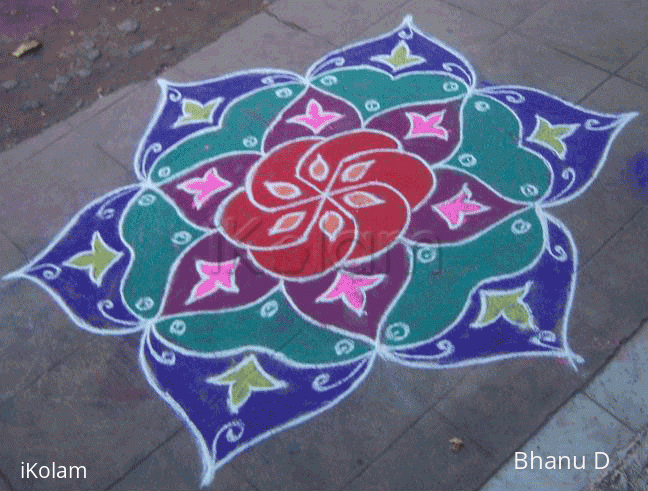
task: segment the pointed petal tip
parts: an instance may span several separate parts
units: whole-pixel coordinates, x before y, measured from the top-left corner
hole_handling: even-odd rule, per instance
[[[205,488],[210,485],[213,481],[215,476],[215,470],[216,470],[214,465],[211,465],[203,471],[203,475],[201,479],[200,486],[201,489]]]
[[[23,277],[24,277],[24,271],[21,267],[21,269],[8,273],[0,278],[1,280],[6,281],[10,281],[19,279]]]
[[[406,15],[405,15],[401,24],[402,25],[407,25],[411,27],[413,23],[413,16],[412,14],[408,14]]]

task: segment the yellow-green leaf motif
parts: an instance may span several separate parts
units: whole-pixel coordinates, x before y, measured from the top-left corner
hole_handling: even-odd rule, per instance
[[[74,256],[63,264],[67,266],[79,269],[88,270],[91,280],[100,287],[104,275],[110,267],[113,264],[124,254],[116,251],[108,246],[104,241],[98,231],[94,231],[93,237],[90,251],[84,251]]]
[[[425,58],[415,55],[411,55],[409,47],[405,41],[401,41],[391,52],[390,55],[378,55],[371,57],[372,61],[380,62],[389,65],[392,69],[394,71],[410,66],[425,62]]]
[[[479,328],[484,327],[495,322],[498,318],[502,317],[511,323],[522,329],[534,329],[534,322],[530,307],[523,299],[527,294],[531,286],[532,282],[528,282],[524,287],[512,290],[504,291],[500,291],[480,290],[481,309],[478,318],[470,327]]]
[[[228,400],[228,405],[230,412],[235,413],[244,405],[254,391],[271,391],[286,387],[286,383],[278,380],[265,372],[254,355],[250,355],[244,359],[238,364],[221,375],[208,378],[206,382],[217,385],[229,385]]]
[[[554,152],[560,159],[564,160],[567,152],[567,147],[564,141],[567,137],[571,136],[581,125],[577,123],[573,124],[558,124],[554,125],[540,116],[536,115],[536,126],[528,141],[538,144]]]
[[[221,96],[204,104],[192,99],[183,99],[182,104],[183,115],[179,117],[173,127],[176,127],[188,124],[203,123],[213,123],[213,116],[215,111],[224,99]]]

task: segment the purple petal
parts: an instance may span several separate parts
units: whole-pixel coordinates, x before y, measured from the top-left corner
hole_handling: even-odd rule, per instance
[[[272,278],[254,266],[247,256],[246,251],[234,246],[219,233],[214,233],[195,244],[181,259],[172,275],[162,315],[172,315],[180,313],[193,312],[215,311],[234,308],[254,302],[265,295],[278,284],[278,280]],[[191,302],[193,289],[203,281],[196,267],[198,261],[206,261],[210,263],[226,264],[232,260],[239,261],[234,270],[231,287],[239,291],[230,291],[224,288],[215,288],[214,293]]]
[[[369,355],[357,361],[315,368],[294,365],[271,354],[251,350],[243,354],[230,356],[194,357],[183,354],[159,339],[152,330],[143,337],[140,361],[149,382],[165,401],[182,417],[195,437],[203,463],[203,486],[211,483],[217,470],[235,456],[262,439],[299,423],[336,404],[357,387],[372,366],[373,356]],[[228,385],[213,381],[224,373],[250,361],[274,385],[268,390],[252,390],[243,405],[233,405]]]
[[[131,313],[123,302],[120,287],[131,259],[131,254],[127,245],[122,241],[119,231],[119,223],[122,215],[128,204],[139,190],[139,186],[129,186],[115,191],[86,206],[54,240],[51,245],[29,264],[20,270],[6,277],[21,276],[29,278],[47,290],[76,324],[86,330],[102,334],[124,334],[138,330],[142,327],[140,320]],[[100,275],[94,276],[91,268],[74,267],[69,261],[80,254],[92,255],[94,241],[101,241],[111,252],[113,259],[102,267]]]
[[[300,76],[289,72],[274,70],[253,70],[245,72],[240,72],[209,80],[182,84],[174,84],[161,79],[157,80],[163,91],[154,116],[145,135],[140,142],[134,161],[135,171],[140,179],[145,179],[159,155],[190,134],[214,126],[228,107],[234,100],[261,88],[265,88],[286,82],[300,80]],[[175,127],[173,126],[183,114],[181,102],[184,98],[191,99],[203,104],[221,97],[222,99],[215,109],[212,119],[215,123],[205,122]]]
[[[328,55],[316,63],[309,69],[308,76],[312,78],[341,67],[363,66],[370,66],[390,74],[393,72],[388,65],[375,60],[376,55],[389,55],[400,42],[406,42],[411,56],[422,57],[424,61],[408,67],[398,69],[398,75],[414,71],[419,72],[435,72],[447,75],[452,74],[460,78],[470,86],[474,84],[476,78],[468,61],[460,54],[445,45],[440,41],[421,32],[414,25],[410,16],[406,16],[401,25],[390,33],[373,39],[367,40],[351,46],[343,48]]]
[[[368,128],[382,130],[396,137],[402,144],[404,149],[419,156],[431,165],[435,164],[444,160],[452,153],[458,144],[461,136],[460,125],[460,108],[463,100],[456,100],[448,103],[438,104],[418,104],[402,107],[382,114],[370,120],[366,126]],[[433,135],[412,137],[408,136],[412,125],[407,113],[416,113],[424,117],[444,110],[443,120],[440,126],[447,131],[447,135],[444,139]]]
[[[517,115],[522,125],[522,145],[544,157],[550,165],[554,178],[551,190],[544,199],[544,203],[555,205],[572,199],[584,191],[593,181],[603,165],[612,142],[622,129],[637,113],[629,113],[617,115],[604,114],[582,108],[539,90],[516,86],[494,86],[481,89],[480,93],[491,96],[507,106]],[[534,136],[538,127],[544,121],[555,127],[561,124],[566,133],[559,144],[554,141],[554,146],[558,145],[558,150],[549,143]]]
[[[405,246],[398,244],[386,253],[361,265],[346,267],[339,271],[369,278],[384,275],[384,279],[365,292],[366,300],[363,313],[356,312],[345,303],[342,298],[329,302],[317,301],[336,281],[337,272],[333,272],[314,280],[305,283],[291,282],[285,282],[285,289],[287,295],[295,306],[303,315],[324,325],[329,325],[374,339],[381,319],[409,277],[411,264]]]
[[[389,355],[396,361],[413,367],[458,366],[474,364],[521,356],[552,356],[564,359],[574,365],[583,361],[580,356],[572,352],[567,342],[567,328],[576,280],[576,249],[569,231],[558,220],[544,216],[548,234],[547,246],[538,260],[526,270],[506,279],[487,280],[476,287],[468,299],[466,308],[450,329],[440,336],[407,348],[392,350]],[[534,327],[524,329],[511,323],[505,316],[501,316],[485,327],[474,327],[482,309],[481,291],[504,292],[526,288],[529,290],[521,299],[531,312]]]
[[[200,226],[211,228],[215,228],[214,217],[219,206],[227,196],[244,184],[245,178],[248,171],[260,158],[260,154],[254,153],[241,153],[236,155],[221,158],[207,163],[188,173],[161,186],[161,190],[165,192],[178,206],[189,220]],[[223,184],[221,189],[205,189],[202,195],[187,191],[186,183],[195,180],[202,180],[213,172],[218,175]]]
[[[454,170],[437,168],[434,173],[437,180],[435,191],[425,203],[416,211],[412,213],[410,225],[405,235],[407,239],[418,243],[439,244],[457,243],[471,238],[481,233],[518,210],[522,209],[525,205],[511,202],[500,195],[476,178]],[[460,226],[451,226],[435,206],[449,201],[466,189],[471,193],[470,202],[474,202],[483,206],[483,210],[478,213],[468,213],[461,217],[462,222]]]
[[[301,137],[314,136],[328,137],[344,131],[361,128],[360,116],[354,107],[345,101],[316,89],[311,86],[306,92],[282,113],[280,118],[272,125],[265,139],[263,151],[268,152],[278,145]],[[335,119],[329,123],[324,120],[313,119],[312,125],[298,123],[290,120],[306,114],[310,101],[316,101],[325,113],[331,113],[330,119]]]

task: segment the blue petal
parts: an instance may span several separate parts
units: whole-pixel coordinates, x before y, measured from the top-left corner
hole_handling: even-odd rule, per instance
[[[337,403],[356,388],[368,373],[374,359],[373,352],[359,361],[318,367],[295,364],[268,350],[252,348],[243,353],[206,356],[192,356],[183,350],[176,349],[160,338],[154,329],[149,329],[142,338],[140,362],[150,384],[171,407],[182,417],[194,436],[203,462],[203,486],[212,482],[215,471],[242,451],[277,432],[303,422]],[[252,354],[260,366],[269,376],[282,383],[282,387],[275,390],[253,391],[246,402],[234,412],[228,405],[228,386],[209,383],[207,379],[221,375]]]
[[[386,355],[408,366],[432,368],[450,366],[461,366],[520,356],[553,356],[567,360],[573,365],[582,362],[582,358],[570,350],[567,340],[567,328],[576,280],[577,252],[569,231],[555,219],[545,215],[546,242],[545,249],[536,262],[525,271],[511,277],[487,281],[479,285],[470,296],[463,314],[448,330],[435,338],[408,348],[388,351]],[[479,317],[481,305],[480,290],[512,290],[522,288],[531,283],[528,293],[522,299],[529,307],[533,316],[535,329],[525,329],[515,326],[502,316],[485,327],[472,327]]]
[[[484,88],[479,91],[498,100],[510,108],[519,118],[522,128],[522,146],[539,154],[549,163],[553,174],[552,187],[541,203],[555,205],[569,201],[584,191],[594,180],[606,159],[611,143],[622,129],[638,113],[629,113],[617,115],[603,114],[577,106],[539,90],[516,86],[494,86]],[[561,124],[572,125],[576,128],[574,132],[564,139],[567,154],[560,156],[550,149],[533,141],[531,137],[538,123],[539,116],[553,125]]]
[[[389,55],[396,46],[402,41],[406,42],[412,56],[420,56],[426,60],[422,63],[416,64],[410,67],[400,69],[395,73],[399,75],[410,72],[435,72],[447,75],[452,74],[460,78],[469,86],[473,86],[476,78],[472,68],[466,59],[460,54],[445,45],[440,41],[421,32],[414,25],[410,16],[406,16],[402,24],[391,33],[352,45],[333,52],[314,64],[308,71],[308,77],[312,78],[340,67],[371,66],[391,75],[395,74],[386,64],[370,59],[378,55]]]
[[[162,79],[158,80],[162,93],[155,113],[140,143],[134,160],[135,172],[140,179],[145,179],[157,157],[167,149],[188,135],[218,125],[221,116],[232,102],[259,89],[302,79],[299,75],[284,71],[261,69],[235,73],[214,79],[190,83],[171,83]],[[183,114],[181,101],[186,97],[204,104],[220,97],[222,100],[217,106],[212,118],[213,123],[203,122],[175,127],[173,126]]]
[[[100,334],[124,334],[138,330],[142,327],[138,318],[131,313],[122,301],[120,290],[121,283],[130,262],[131,253],[128,247],[121,239],[119,232],[119,221],[129,202],[139,191],[139,186],[130,186],[114,191],[85,207],[57,237],[52,244],[29,264],[17,272],[6,277],[24,276],[38,283],[53,296],[69,316],[83,329]],[[77,254],[90,250],[94,236],[97,231],[105,244],[115,251],[119,257],[108,268],[98,284],[92,280],[88,271],[64,264]]]

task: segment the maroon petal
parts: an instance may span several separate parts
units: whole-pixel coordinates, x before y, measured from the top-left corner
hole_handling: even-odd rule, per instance
[[[248,171],[261,156],[256,153],[242,153],[240,154],[221,158],[207,163],[165,184],[161,188],[177,205],[188,219],[198,225],[206,227],[216,227],[213,221],[216,210],[223,200],[243,184]]]
[[[374,339],[382,317],[399,293],[409,274],[410,266],[410,259],[405,246],[398,244],[388,252],[379,257],[360,265],[337,270],[317,279],[303,283],[285,281],[286,292],[298,310],[315,321]],[[333,288],[341,273],[360,279],[361,284],[363,278],[373,279],[375,286],[364,289],[364,305],[361,313],[355,310],[343,300],[342,296],[330,301],[322,301],[322,296]]]
[[[170,315],[189,312],[214,311],[233,308],[254,302],[265,295],[278,284],[277,280],[272,278],[257,268],[247,256],[245,250],[236,247],[229,243],[220,233],[215,233],[199,241],[184,255],[173,274],[163,310],[163,315]],[[231,265],[233,260],[236,264],[231,276],[220,285],[214,284],[213,292],[196,300],[196,295],[192,295],[198,285],[205,281],[205,277],[199,274],[197,265],[206,263]],[[211,277],[217,278],[217,274]]]
[[[439,104],[419,104],[398,108],[375,117],[366,124],[367,128],[385,131],[398,139],[402,144],[404,149],[421,157],[430,165],[440,162],[449,157],[460,141],[460,123],[459,119],[461,100],[456,100],[447,103]]]
[[[264,151],[267,152],[278,145],[297,138],[312,136],[329,137],[341,132],[361,128],[361,122],[356,109],[343,100],[330,95],[311,87],[285,111],[269,130],[264,142]]]
[[[439,244],[454,243],[471,238],[518,210],[528,206],[509,201],[474,177],[454,170],[437,168],[435,172],[437,183],[436,191],[411,217],[410,225],[405,235],[407,239],[422,243],[434,243]]]

